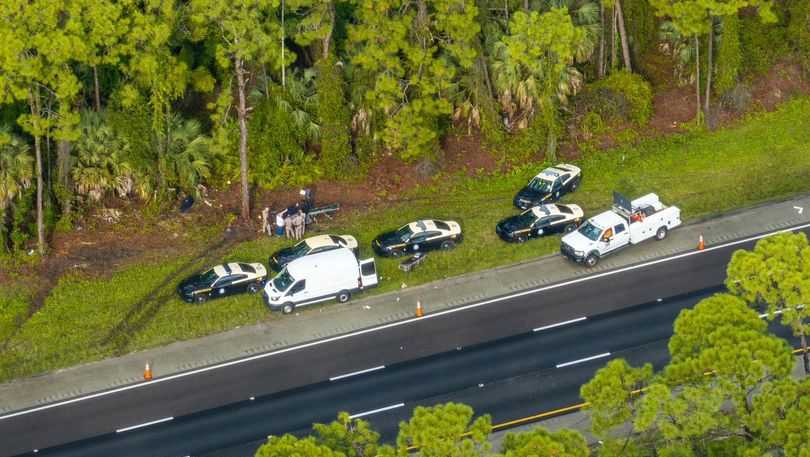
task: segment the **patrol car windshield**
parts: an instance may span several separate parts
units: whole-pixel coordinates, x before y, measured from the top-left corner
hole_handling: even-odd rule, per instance
[[[602,230],[594,225],[588,221],[580,227],[578,231],[583,235],[592,241],[597,241]]]
[[[294,279],[285,268],[282,272],[273,279],[273,285],[279,292],[283,292],[293,284]]]
[[[397,230],[395,233],[397,237],[404,241],[408,240],[413,234],[411,230],[409,225],[406,225]]]
[[[290,248],[289,255],[299,257],[297,256],[302,256],[308,253],[310,249],[306,241],[301,241],[295,245]]]
[[[219,278],[219,277],[215,272],[213,268],[199,275],[199,283],[208,285],[213,284],[213,282]]]
[[[532,190],[539,192],[551,192],[551,182],[541,178],[535,177],[529,182],[528,187]]]
[[[533,223],[536,219],[532,211],[533,210],[528,210],[515,217],[515,222],[521,226],[527,226]]]

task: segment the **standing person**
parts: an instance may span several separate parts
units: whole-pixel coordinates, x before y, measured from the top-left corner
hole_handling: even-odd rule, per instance
[[[299,191],[299,194],[302,198],[301,209],[302,207],[303,212],[308,213],[314,206],[314,199],[312,190],[308,188],[304,188]]]
[[[270,207],[265,207],[261,213],[260,220],[260,224],[259,233],[263,232],[269,235],[272,235],[272,231],[269,217],[270,211]]]
[[[298,240],[302,239],[305,231],[305,221],[306,215],[300,210],[296,216],[296,223],[295,227],[296,235],[296,239]]]
[[[298,212],[297,208],[293,206],[286,209],[285,226],[285,233],[288,238],[295,239],[295,219]]]
[[[285,220],[286,210],[283,210],[276,213],[276,235],[280,237],[284,236],[285,230]]]

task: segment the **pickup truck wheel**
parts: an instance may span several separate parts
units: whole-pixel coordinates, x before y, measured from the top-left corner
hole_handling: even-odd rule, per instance
[[[248,287],[248,289],[247,289],[249,293],[254,294],[258,293],[261,288],[261,285],[258,283],[251,283]]]
[[[455,247],[455,243],[452,241],[450,240],[446,240],[440,244],[442,245],[440,246],[442,250],[449,250],[454,248]]]
[[[564,227],[564,232],[566,233],[570,233],[574,231],[577,227],[576,224],[572,224],[569,224]]]
[[[593,254],[589,254],[585,259],[584,264],[588,267],[593,267],[597,265],[599,260],[598,256],[597,256]]]
[[[290,314],[294,311],[295,307],[292,303],[286,303],[282,306],[282,310],[283,314]]]
[[[339,292],[337,296],[337,301],[340,303],[344,303],[348,302],[350,298],[350,294],[348,291],[344,290],[340,292]]]
[[[656,239],[660,241],[666,238],[668,231],[666,227],[662,226],[657,230],[656,235]]]
[[[196,295],[194,300],[197,304],[201,304],[205,303],[208,299],[208,296],[203,294],[198,294],[200,295]]]

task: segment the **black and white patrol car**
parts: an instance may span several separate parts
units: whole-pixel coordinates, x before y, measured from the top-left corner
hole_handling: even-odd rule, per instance
[[[499,222],[496,226],[496,233],[505,241],[522,243],[530,238],[558,233],[570,233],[578,227],[583,217],[583,211],[578,205],[570,204],[547,204],[533,207],[517,215],[509,217]]]
[[[246,292],[257,293],[262,289],[267,277],[267,271],[261,263],[229,263],[216,266],[204,272],[190,277],[180,283],[177,290],[182,299],[190,303],[202,303],[210,299]]]
[[[372,242],[372,248],[378,255],[386,257],[397,257],[410,252],[422,252],[437,249],[448,250],[456,246],[463,238],[460,225],[454,221],[430,220],[420,220],[403,226],[399,229],[381,234]]]
[[[525,209],[542,204],[555,202],[567,193],[575,191],[581,182],[582,173],[580,168],[569,164],[559,164],[552,167],[546,168],[529,181],[515,196],[513,202],[515,206],[521,209]]]
[[[304,256],[336,249],[343,247],[347,248],[353,252],[357,257],[358,253],[358,242],[352,235],[330,235],[319,235],[305,239],[294,245],[280,250],[271,255],[269,259],[268,265],[271,270],[278,272],[282,270],[284,266],[293,260]]]

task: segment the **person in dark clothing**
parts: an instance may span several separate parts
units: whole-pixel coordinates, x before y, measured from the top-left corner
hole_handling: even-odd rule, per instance
[[[302,198],[301,208],[304,213],[308,213],[314,206],[314,199],[312,190],[308,188],[304,188],[299,191],[299,194]]]

